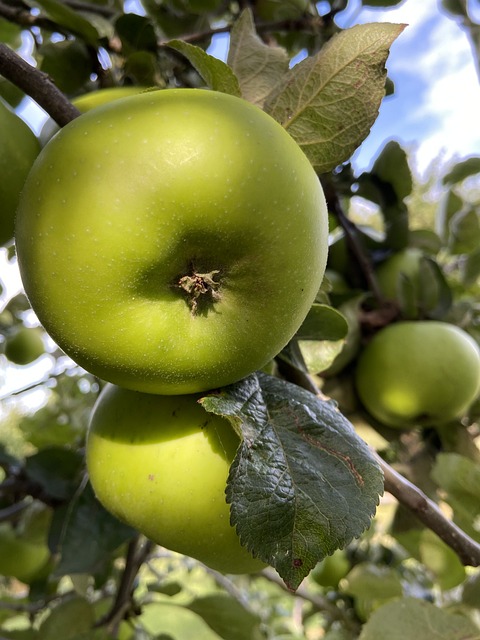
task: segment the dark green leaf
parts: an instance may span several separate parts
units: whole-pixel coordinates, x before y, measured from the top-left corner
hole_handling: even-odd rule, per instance
[[[187,58],[211,89],[239,97],[241,95],[238,81],[230,67],[220,60],[208,54],[201,48],[184,42],[179,40],[172,40],[165,44],[170,47],[178,51]]]
[[[462,266],[462,280],[465,286],[471,285],[478,281],[480,277],[480,248],[466,255],[464,262]]]
[[[241,15],[234,25],[231,31],[230,44],[228,58],[228,63],[239,80],[242,97],[258,106],[262,106],[266,98],[289,70],[289,62],[288,57],[284,49],[277,47],[266,45],[257,35],[253,18],[251,11],[247,9]]]
[[[443,241],[447,244],[450,232],[449,227],[450,221],[454,215],[462,209],[464,204],[462,198],[451,189],[440,199],[436,216],[436,228],[437,232]]]
[[[121,40],[124,53],[130,53],[140,50],[155,52],[157,47],[157,40],[153,26],[147,18],[132,13],[128,13],[119,17],[115,24],[117,33]]]
[[[415,230],[410,230],[408,244],[411,247],[415,247],[420,249],[427,254],[435,255],[441,250],[442,246],[441,238],[431,229],[413,229]]]
[[[342,313],[330,306],[323,304],[313,304],[295,337],[299,340],[320,340],[337,341],[345,338],[348,331],[348,323]]]
[[[226,640],[252,640],[259,639],[263,637],[259,630],[260,624],[260,619],[248,610],[237,600],[226,594],[218,593],[195,598],[187,607],[198,615],[222,638]]]
[[[362,4],[365,6],[378,7],[388,7],[395,6],[404,1],[402,0],[362,0]]]
[[[390,141],[384,147],[375,162],[371,172],[379,178],[383,183],[387,183],[391,185],[398,199],[402,200],[411,194],[413,184],[411,171],[408,162],[406,153],[397,141]]]
[[[478,640],[479,634],[478,628],[466,617],[445,611],[428,602],[412,598],[405,598],[385,604],[376,611],[362,629],[359,640],[412,640],[462,640]]]
[[[462,598],[462,602],[468,606],[478,609],[478,604],[480,601],[480,569],[477,569],[476,573],[470,576],[463,586]]]
[[[314,566],[323,558],[361,534],[369,525],[383,488],[383,476],[369,449],[356,434],[352,426],[339,412],[334,402],[326,401],[294,385],[265,374],[259,373],[204,399],[202,403],[207,410],[228,418],[244,438],[231,467],[227,490],[227,500],[231,505],[231,519],[244,546],[253,554],[274,567],[290,588],[295,589]]]
[[[33,455],[26,458],[25,467],[25,472],[28,478],[39,485],[47,495],[60,500],[71,498],[78,485],[81,470],[83,467],[83,458],[79,453],[65,448],[52,446],[44,449]]]
[[[302,148],[318,172],[325,172],[347,160],[368,134],[377,116],[380,103],[385,93],[385,63],[391,45],[405,26],[385,23],[377,23],[356,26],[345,30],[332,38],[317,55],[307,58],[292,68],[277,87],[265,100],[265,110],[284,126]]]
[[[60,26],[65,28],[73,34],[79,36],[88,44],[95,46],[100,36],[90,22],[64,3],[57,0],[26,0],[26,3],[31,7],[43,9],[44,13],[54,22]]]
[[[40,627],[40,635],[43,640],[76,640],[81,634],[88,633],[94,625],[95,619],[93,606],[84,599],[79,597],[74,598],[63,602],[52,608],[48,616],[43,621]]]
[[[466,16],[466,5],[464,1],[460,0],[441,0],[442,7],[447,11],[452,14],[456,16]]]
[[[77,40],[66,40],[60,42],[52,43],[48,42],[39,48],[41,59],[40,67],[43,72],[48,74],[54,81],[57,86],[66,94],[75,94],[88,81],[91,74],[94,70],[92,64],[92,59],[85,44]]]
[[[480,173],[480,156],[474,156],[456,164],[443,178],[443,183],[447,185],[455,184],[461,182],[468,177]]]
[[[473,208],[467,207],[462,210],[454,214],[450,220],[449,229],[450,233],[449,240],[449,246],[451,253],[456,254],[468,253],[477,249],[480,244],[480,218],[478,212]]]
[[[442,270],[436,261],[430,258],[424,257],[420,260],[419,269],[419,295],[418,304],[422,311],[430,318],[439,319],[443,318],[452,305],[452,292],[446,280]]]
[[[119,546],[134,536],[135,532],[129,527],[121,523],[104,509],[96,499],[90,486],[88,484],[82,492],[78,493],[70,504],[68,510],[63,513],[64,519],[61,524],[60,543],[60,561],[55,570],[55,574],[59,576],[70,573],[95,573],[100,570],[111,560],[112,554]]]
[[[127,78],[135,84],[142,86],[155,86],[158,82],[158,70],[156,61],[156,57],[153,53],[145,51],[137,51],[128,56],[125,62],[124,73],[125,77]]]

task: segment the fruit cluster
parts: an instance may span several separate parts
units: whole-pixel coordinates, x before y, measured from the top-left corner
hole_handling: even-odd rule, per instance
[[[224,572],[248,572],[264,566],[241,546],[232,526],[224,493],[229,469],[240,439],[227,420],[207,413],[198,403],[199,394],[236,382],[268,363],[287,343],[300,327],[320,287],[326,263],[328,234],[326,205],[320,182],[305,155],[283,128],[264,112],[241,99],[211,91],[182,89],[141,93],[98,107],[74,120],[48,142],[29,175],[17,212],[16,247],[24,287],[37,317],[58,345],[82,367],[110,384],[102,391],[92,415],[87,444],[87,466],[94,491],[107,509],[160,544],[201,560]]]

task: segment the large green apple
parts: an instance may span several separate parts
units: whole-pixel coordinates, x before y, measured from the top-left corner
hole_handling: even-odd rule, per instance
[[[281,350],[301,325],[321,284],[327,255],[327,214],[324,196],[318,178],[303,152],[284,129],[267,114],[242,99],[206,90],[179,89],[140,94],[94,109],[71,122],[43,149],[29,177],[18,209],[16,233],[17,254],[24,286],[36,314],[59,346],[83,367],[99,377],[125,387],[152,393],[177,394],[193,393],[232,383],[266,364]]]
[[[229,521],[229,507],[226,501],[225,491],[229,469],[239,443],[239,438],[227,420],[206,412],[198,402],[199,395],[179,396],[164,396],[140,393],[107,384],[92,412],[86,447],[87,466],[91,483],[100,502],[118,518],[132,526],[157,543],[170,549],[196,558],[213,568],[226,573],[246,573],[260,570],[264,565],[252,556],[241,546],[236,533]]]
[[[401,322],[390,325],[378,332],[361,353],[357,364],[355,380],[360,400],[371,415],[387,426],[402,428],[414,426],[433,426],[442,424],[460,417],[465,414],[480,392],[480,351],[478,345],[465,331],[451,324],[435,321],[420,321],[416,322]]]
[[[28,173],[39,152],[39,143],[34,134],[24,121],[20,118],[0,99],[0,246],[12,239],[14,234],[14,219],[21,191]]]

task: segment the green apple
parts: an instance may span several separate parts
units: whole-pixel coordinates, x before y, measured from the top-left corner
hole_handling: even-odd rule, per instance
[[[74,104],[81,113],[85,113],[102,105],[122,98],[140,93],[148,89],[144,87],[134,86],[125,86],[123,87],[113,87],[101,89],[84,94],[72,100],[72,104]],[[43,126],[39,137],[41,145],[44,146],[60,129],[53,119],[49,118]]]
[[[454,420],[465,414],[480,392],[480,350],[473,338],[457,326],[437,321],[416,321],[391,324],[378,332],[364,349],[358,360],[355,376],[356,387],[360,400],[369,413],[386,426],[404,428],[415,426],[435,426]]]
[[[381,291],[386,298],[392,300],[398,299],[400,282],[402,277],[409,279],[414,291],[418,296],[419,284],[420,265],[424,255],[419,248],[410,247],[396,253],[380,265],[376,271],[377,280]]]
[[[5,348],[4,352],[6,357],[13,363],[19,365],[26,365],[31,363],[44,354],[45,348],[41,330],[37,328],[28,328],[23,326],[7,337],[5,341]]]
[[[155,542],[169,549],[196,558],[213,568],[226,573],[246,573],[260,570],[264,565],[241,546],[234,528],[230,525],[229,506],[226,501],[225,491],[229,469],[239,444],[239,438],[226,419],[206,412],[198,402],[199,395],[179,396],[164,396],[140,393],[107,384],[100,396],[92,413],[86,445],[87,466],[91,483],[100,502],[114,515],[138,530]]]
[[[50,553],[45,541],[42,543],[34,542],[17,535],[10,524],[4,523],[0,525],[0,575],[13,577],[25,583],[29,584],[43,577],[50,564]]]
[[[325,557],[322,561],[317,564],[310,574],[314,581],[321,586],[335,588],[337,588],[340,580],[346,576],[350,569],[350,563],[344,550],[338,549],[330,556]]]
[[[325,267],[328,237],[326,202],[317,176],[302,150],[276,121],[252,104],[230,95],[204,90],[184,89],[155,91],[125,98],[90,111],[70,123],[43,149],[27,181],[18,210],[16,233],[17,254],[24,286],[35,313],[58,345],[81,366],[103,379],[125,387],[151,393],[174,394],[194,393],[233,383],[265,365],[285,346],[301,325],[320,287]]]
[[[21,190],[30,169],[39,152],[40,147],[37,139],[34,134],[24,121],[20,118],[0,99],[0,242],[0,246],[11,240],[14,234],[14,220]]]

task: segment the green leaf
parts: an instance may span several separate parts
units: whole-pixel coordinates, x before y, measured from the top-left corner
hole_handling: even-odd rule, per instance
[[[239,81],[241,94],[243,98],[261,107],[266,98],[274,88],[285,76],[289,69],[289,61],[286,51],[279,47],[266,45],[258,36],[255,29],[255,25],[251,11],[248,9],[243,11],[241,15],[232,28],[230,38],[230,44],[227,62],[232,69]]]
[[[83,467],[83,457],[77,452],[65,448],[52,446],[44,449],[33,455],[26,458],[25,467],[25,473],[28,478],[39,485],[47,495],[60,500],[68,499],[72,496],[78,485],[81,471]]]
[[[399,201],[404,199],[411,194],[413,186],[412,174],[408,162],[407,155],[397,141],[390,141],[384,147],[374,163],[371,173],[377,176],[383,182],[391,185]]]
[[[480,277],[480,248],[467,255],[463,264],[462,265],[462,281],[465,286],[475,284]]]
[[[480,173],[480,156],[473,156],[463,161],[456,164],[443,178],[443,184],[448,185],[455,184],[461,182],[469,176]]]
[[[219,640],[220,637],[206,624],[202,618],[185,607],[172,604],[166,604],[157,602],[147,604],[142,607],[142,612],[136,619],[140,629],[144,629],[147,638],[170,638],[174,640]]]
[[[330,306],[323,304],[313,304],[306,317],[303,323],[297,332],[295,338],[299,340],[320,340],[337,341],[345,338],[348,331],[348,325],[347,321],[340,311]]]
[[[242,543],[250,552],[275,568],[290,589],[296,589],[302,580],[319,561],[361,534],[369,525],[383,488],[383,475],[370,451],[332,401],[326,401],[294,385],[265,374],[259,373],[201,400],[205,409],[228,418],[244,439],[231,466],[227,489],[227,500],[231,505],[231,522],[235,527]]]
[[[474,574],[470,576],[463,586],[462,597],[462,603],[466,604],[466,605],[475,609],[478,609],[478,604],[480,601],[480,570],[478,569]]]
[[[443,318],[452,305],[452,292],[446,280],[442,270],[436,261],[427,257],[422,257],[419,266],[419,281],[418,304],[421,310],[430,318],[439,319]]]
[[[457,554],[438,537],[434,532],[429,529],[422,530],[419,542],[419,549],[421,561],[436,576],[436,582],[441,589],[446,590],[451,589],[461,583],[465,578],[465,568],[459,559]]]
[[[106,511],[96,499],[89,484],[82,491],[78,492],[65,511],[57,510],[51,527],[57,531],[61,556],[59,564],[55,567],[55,575],[60,576],[70,573],[95,573],[103,569],[106,563],[110,561],[113,553],[120,545],[132,538],[135,534],[134,530],[120,522]]]
[[[385,93],[385,64],[391,44],[404,28],[404,25],[377,23],[356,26],[345,30],[332,38],[317,55],[307,58],[292,68],[278,87],[265,100],[265,110],[284,126],[302,148],[318,172],[326,172],[348,159],[368,134],[377,116],[380,103]]]
[[[480,243],[480,218],[478,212],[473,208],[468,207],[454,214],[450,220],[449,229],[450,233],[449,238],[449,248],[452,254],[457,254],[467,253],[477,249]]]
[[[201,48],[179,40],[172,40],[166,43],[166,45],[176,50],[186,57],[192,65],[202,77],[211,89],[239,97],[241,95],[238,81],[233,72],[224,62],[208,54]]]
[[[480,540],[480,533],[478,525],[480,518],[480,466],[473,461],[457,453],[442,453],[437,456],[432,472],[432,478],[446,494],[446,502],[452,507],[454,514],[454,520],[465,532],[476,540]]]
[[[209,626],[213,631],[226,640],[259,640],[264,637],[260,632],[260,619],[255,615],[249,611],[237,600],[226,594],[218,593],[196,598],[188,605],[189,609],[201,617]]]
[[[449,227],[450,221],[454,215],[462,209],[464,204],[462,198],[455,193],[452,188],[440,199],[436,216],[435,224],[437,233],[446,245],[448,243],[449,235]]]
[[[60,90],[67,94],[74,94],[87,83],[91,74],[94,70],[91,57],[85,44],[79,40],[66,40],[58,42],[48,42],[39,47],[39,52],[41,60],[40,69],[51,77]]]
[[[372,613],[386,602],[403,595],[403,589],[399,574],[392,567],[365,562],[357,565],[350,571],[342,583],[342,592],[346,593],[354,598],[354,603],[357,614],[363,620],[368,619]]]
[[[26,4],[34,8],[39,8],[43,10],[47,17],[60,26],[65,28],[73,34],[79,36],[88,44],[95,46],[99,38],[99,34],[90,22],[74,10],[58,0],[26,0]]]
[[[157,48],[157,40],[154,28],[151,22],[147,18],[131,13],[120,15],[115,24],[116,30],[122,42],[123,53],[131,53],[135,51],[142,50],[156,52]]]
[[[445,611],[428,602],[412,598],[406,598],[387,603],[375,611],[362,630],[359,640],[420,640],[479,640],[479,630],[468,618]]]
[[[76,640],[82,634],[90,631],[95,623],[93,606],[84,599],[79,597],[61,603],[53,608],[47,618],[44,619],[40,627],[40,635],[43,640]]]
[[[404,1],[402,0],[362,0],[362,4],[365,6],[376,7],[388,7],[395,6]]]

